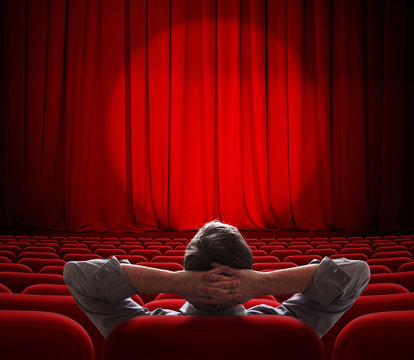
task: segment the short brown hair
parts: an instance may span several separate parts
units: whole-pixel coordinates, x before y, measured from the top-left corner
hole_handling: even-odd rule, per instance
[[[215,220],[204,225],[197,233],[188,245],[185,253],[184,264],[185,270],[207,271],[211,269],[211,263],[215,262],[238,269],[251,269],[253,262],[253,256],[250,248],[238,229],[233,226],[219,222]]]

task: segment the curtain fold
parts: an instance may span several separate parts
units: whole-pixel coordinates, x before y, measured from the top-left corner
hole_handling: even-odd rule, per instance
[[[412,27],[413,5],[407,0],[122,0],[7,0],[2,3],[2,96],[0,146],[0,226],[75,231],[134,231],[140,229],[192,230],[213,219],[220,219],[246,230],[309,229],[343,229],[357,231],[406,231],[414,229],[413,154],[413,74]]]

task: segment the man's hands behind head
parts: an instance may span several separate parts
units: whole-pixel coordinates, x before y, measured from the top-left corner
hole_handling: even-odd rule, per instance
[[[236,269],[216,263],[212,263],[213,270],[203,273],[202,277],[206,283],[204,284],[200,284],[200,290],[205,296],[201,297],[204,304],[213,304],[215,300],[211,298],[216,292],[216,284],[218,284],[223,277],[227,277],[233,284],[237,284],[237,286],[230,289],[235,296],[232,298],[228,296],[228,306],[232,306],[238,304],[243,303],[257,296],[262,295],[262,288],[261,284],[263,277],[263,273],[248,269]]]
[[[177,275],[176,292],[189,302],[202,311],[212,312],[221,310],[228,307],[240,304],[242,295],[239,291],[240,281],[233,277],[226,274],[229,268],[221,265],[217,265],[212,270],[204,272],[194,271],[184,271],[176,273]]]

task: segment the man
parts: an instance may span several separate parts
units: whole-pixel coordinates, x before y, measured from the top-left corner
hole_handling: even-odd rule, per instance
[[[143,315],[254,315],[272,314],[289,316],[297,318],[308,324],[322,337],[352,305],[368,284],[370,273],[368,265],[362,261],[343,259],[332,260],[326,257],[321,262],[298,267],[263,273],[252,270],[253,258],[250,248],[236,227],[214,221],[203,226],[189,244],[185,254],[184,271],[172,272],[119,262],[117,258],[69,262],[65,265],[63,278],[78,305],[88,316],[106,339],[117,325],[130,318]],[[151,312],[136,303],[129,297],[140,292],[151,293],[174,293],[182,296],[187,301],[179,311],[160,309]],[[290,294],[297,293],[279,306],[259,305],[246,310],[241,304],[257,296],[271,294]]]

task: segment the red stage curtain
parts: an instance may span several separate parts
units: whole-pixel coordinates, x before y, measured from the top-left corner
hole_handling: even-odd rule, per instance
[[[2,3],[2,89],[0,221],[0,226],[78,231],[133,231],[139,229],[194,229],[211,219],[219,219],[244,229],[333,229],[390,231],[413,228],[413,72],[412,33],[413,3],[401,0],[126,0],[7,0]]]

